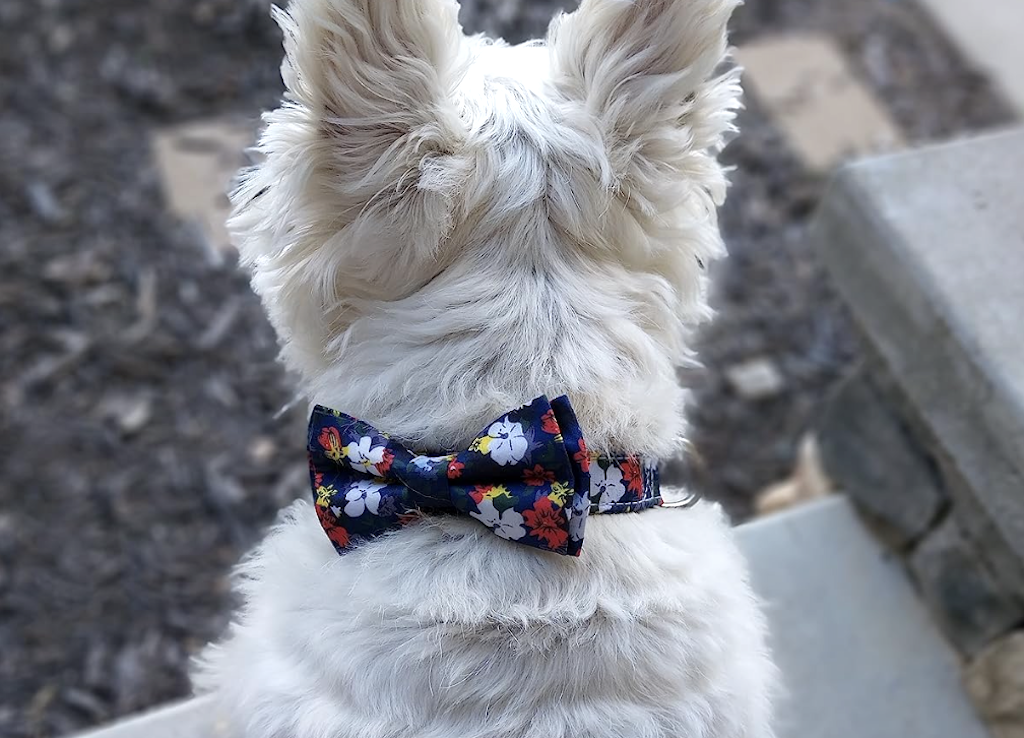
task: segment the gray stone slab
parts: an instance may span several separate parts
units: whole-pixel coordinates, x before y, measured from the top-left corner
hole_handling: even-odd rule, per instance
[[[1016,130],[856,164],[842,170],[825,200],[813,236],[841,293],[902,391],[913,402],[974,499],[964,509],[976,506],[990,521],[1002,545],[1013,551],[1020,570],[1024,564],[1024,239],[1024,130]]]
[[[845,498],[835,497],[738,528],[739,541],[751,563],[754,586],[767,603],[772,632],[772,642],[788,693],[779,706],[778,738],[987,738],[960,685],[957,660],[920,603],[901,568],[865,530]],[[81,738],[220,738],[229,732],[212,717],[210,703],[200,699],[136,718]]]
[[[837,496],[778,516],[761,519],[739,529],[740,543],[750,562],[754,587],[767,603],[774,651],[784,679],[787,695],[779,705],[777,731],[780,738],[987,738],[987,733],[975,715],[960,682],[958,658],[942,637],[909,581],[900,562],[871,537],[845,498]]]
[[[846,379],[829,398],[815,423],[823,463],[829,477],[883,526],[887,539],[894,548],[904,549],[923,536],[936,521],[946,502],[942,485],[933,470],[931,460],[866,369],[862,367]]]
[[[1024,619],[1024,608],[1005,592],[997,578],[990,572],[978,547],[962,530],[956,514],[950,514],[914,551],[909,560],[910,569],[938,622],[952,642],[965,654],[974,655],[999,636],[1011,630]]]

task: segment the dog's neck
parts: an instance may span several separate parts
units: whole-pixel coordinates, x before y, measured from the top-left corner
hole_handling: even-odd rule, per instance
[[[661,457],[671,454],[682,433],[683,390],[677,385],[673,359],[631,314],[621,280],[582,272],[567,263],[543,272],[526,265],[514,268],[501,260],[471,253],[418,292],[354,320],[338,362],[313,378],[312,399],[359,417],[419,447],[442,452],[465,445],[496,415],[542,394],[570,396],[592,449],[608,452],[629,452]],[[633,289],[645,289],[639,279]]]

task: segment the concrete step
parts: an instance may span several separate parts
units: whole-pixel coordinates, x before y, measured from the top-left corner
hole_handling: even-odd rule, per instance
[[[834,180],[808,235],[862,334],[873,382],[885,392],[874,405],[895,410],[917,445],[927,454],[938,478],[938,493],[911,479],[890,458],[880,461],[879,426],[854,409],[871,403],[852,398],[834,426],[863,429],[861,438],[824,431],[820,439],[829,474],[862,505],[906,539],[918,541],[909,558],[910,566],[950,638],[964,654],[974,654],[1024,623],[1024,418],[1024,343],[1020,324],[1024,308],[1024,127],[862,162],[843,168]],[[845,473],[845,464],[873,473],[873,478]]]
[[[989,734],[977,718],[962,687],[958,657],[943,638],[898,561],[871,536],[844,497],[836,496],[771,517],[760,519],[739,528],[740,543],[749,560],[754,586],[769,608],[773,647],[788,692],[778,708],[777,733],[782,738],[984,738]]]
[[[750,561],[754,586],[767,603],[775,653],[786,683],[787,695],[779,706],[777,733],[782,738],[987,738],[987,733],[975,716],[960,683],[958,659],[940,635],[898,563],[866,532],[846,498],[836,496],[739,527],[739,541]],[[197,699],[152,712],[89,734],[87,738],[229,738],[231,728],[218,720],[207,700]]]

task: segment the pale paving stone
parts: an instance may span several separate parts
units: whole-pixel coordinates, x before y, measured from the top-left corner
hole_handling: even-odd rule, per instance
[[[994,738],[1024,738],[1024,630],[1014,633],[993,643],[967,666],[964,675],[965,685],[978,710],[989,722]]]
[[[246,161],[244,151],[253,143],[255,132],[252,125],[217,119],[197,121],[157,131],[152,135],[152,145],[168,206],[175,215],[197,225],[214,259],[218,259],[232,248],[226,225],[230,207],[226,194],[233,178]]]
[[[1024,0],[922,0],[923,7],[927,8],[960,50],[994,81],[1004,96],[1024,115],[1024,44],[1021,39],[1024,34]]]
[[[755,357],[725,368],[726,379],[735,391],[744,399],[752,401],[767,399],[775,396],[782,392],[785,386],[785,381],[775,362],[767,357]]]
[[[828,476],[822,462],[819,443],[814,434],[805,434],[801,439],[798,447],[795,467],[791,475],[785,479],[769,486],[759,493],[755,500],[755,510],[758,516],[771,515],[796,506],[809,503],[827,496],[835,490],[834,483]]]
[[[744,69],[745,85],[764,106],[783,131],[791,147],[810,168],[821,171],[827,170],[849,158],[900,147],[904,141],[902,135],[884,107],[850,70],[841,51],[831,39],[821,34],[796,34],[781,36],[770,36],[739,48],[735,55]]]

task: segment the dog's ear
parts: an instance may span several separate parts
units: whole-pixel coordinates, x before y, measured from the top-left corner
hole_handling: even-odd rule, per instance
[[[254,268],[253,281],[282,340],[284,357],[294,368],[315,373],[341,342],[360,301],[397,299],[416,290],[444,267],[443,243],[451,223],[452,201],[464,170],[457,155],[464,135],[453,93],[462,75],[463,39],[455,0],[293,0],[285,12],[275,7],[275,17],[283,31],[286,57],[281,72],[287,89],[283,106],[265,116],[266,128],[257,147],[263,161],[245,173],[232,199],[235,207],[230,225],[243,260]]]
[[[717,159],[726,133],[732,130],[740,93],[738,69],[718,70],[727,57],[726,23],[740,0],[582,0],[577,12],[553,20],[548,40],[552,61],[552,83],[561,96],[567,123],[601,142],[607,162],[600,170],[601,188],[615,198],[599,233],[583,229],[577,240],[610,253],[636,273],[653,274],[672,288],[657,303],[660,307],[648,319],[654,326],[692,325],[708,317],[706,264],[725,253],[717,222],[717,206],[723,202],[727,186],[725,171]],[[665,330],[680,356],[687,354],[686,344],[678,340],[686,331]],[[565,229],[572,229],[573,220],[565,218]]]
[[[596,128],[607,148],[612,172],[638,205],[657,198],[669,183],[658,173],[690,179],[718,189],[722,174],[708,151],[716,154],[725,132],[730,130],[739,95],[738,74],[733,70],[714,76],[726,56],[726,23],[740,0],[583,0],[576,12],[555,18],[549,33],[555,86]]]

